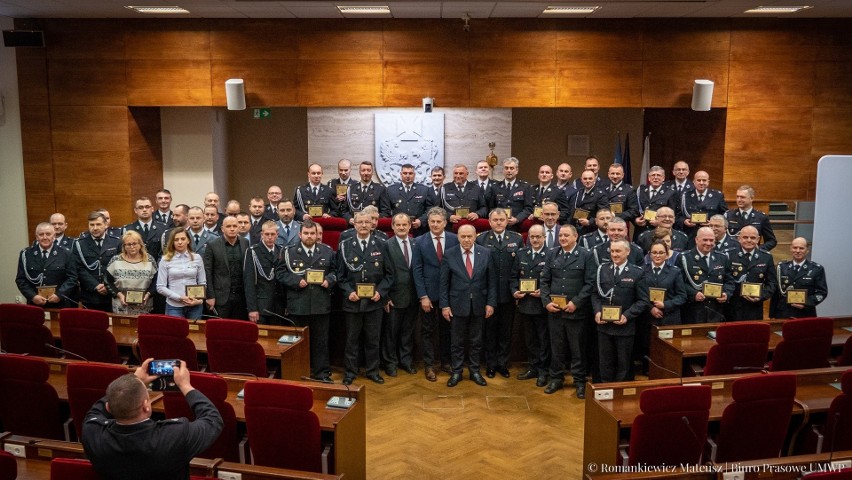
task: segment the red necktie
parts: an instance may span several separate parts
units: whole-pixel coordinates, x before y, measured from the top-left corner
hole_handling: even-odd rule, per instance
[[[434,237],[437,243],[436,244],[436,253],[439,263],[442,261],[443,253],[441,242],[441,240],[439,236],[435,237]]]
[[[469,250],[466,250],[465,253],[466,257],[465,262],[466,269],[469,277],[472,278],[473,274],[473,269],[471,260],[470,255],[471,254]]]

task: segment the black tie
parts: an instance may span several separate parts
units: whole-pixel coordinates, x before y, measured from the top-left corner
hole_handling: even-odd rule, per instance
[[[618,282],[620,273],[620,268],[616,265],[614,265],[613,273],[614,281]]]
[[[654,267],[654,275],[657,276],[659,275],[661,268],[659,267]]]
[[[308,250],[308,259],[311,260],[312,260],[312,250]]]
[[[287,239],[289,239],[290,233],[290,227],[291,226],[287,225],[285,227],[285,235]]]
[[[502,235],[498,235],[497,238],[497,244],[498,246],[502,246]]]
[[[678,185],[677,189],[679,193],[682,192],[683,185],[682,187],[682,185]]]
[[[199,234],[195,234],[194,237],[195,244],[197,245],[200,239],[200,238]]]
[[[702,194],[701,193],[698,197],[699,202],[703,202],[704,198],[704,195]]]
[[[313,188],[313,194],[315,198],[318,194],[318,188],[316,187]]]
[[[366,251],[367,246],[367,242],[364,240],[362,240],[361,243],[362,251]]]
[[[799,265],[795,265],[793,269],[794,273],[798,273],[800,269],[800,266]]]
[[[482,190],[485,190],[486,186],[485,182],[482,182],[481,185],[480,184]]]
[[[649,199],[653,199],[656,193],[656,191],[652,189],[649,193]]]
[[[146,224],[143,225],[143,230],[146,237],[149,231],[148,225]]]
[[[47,260],[48,256],[48,250],[44,250],[42,251],[43,259],[46,260]]]
[[[96,239],[95,242],[99,250],[100,249],[102,248],[102,239]]]

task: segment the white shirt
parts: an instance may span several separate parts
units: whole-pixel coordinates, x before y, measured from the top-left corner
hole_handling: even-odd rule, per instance
[[[469,253],[470,251],[470,255],[471,269],[475,268],[475,253],[474,251],[475,245],[470,248]],[[461,250],[462,256],[462,262],[466,267],[467,257],[467,252],[462,246]]]
[[[407,247],[408,253],[408,261],[410,267],[411,258],[412,254],[411,243],[409,237],[401,237],[395,236],[394,238],[398,241],[399,247],[401,252],[402,251],[404,255]],[[406,245],[403,245],[403,242],[406,242]]]
[[[445,251],[447,247],[446,241],[445,234],[443,231],[440,235],[433,235],[430,230],[429,234],[433,244],[433,248],[437,249],[437,244],[436,237],[440,239],[441,242],[442,252],[446,252]]]

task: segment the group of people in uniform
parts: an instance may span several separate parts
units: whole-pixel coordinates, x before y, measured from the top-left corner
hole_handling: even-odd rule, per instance
[[[775,264],[770,250],[778,244],[766,214],[753,209],[754,190],[746,184],[737,189],[735,208],[728,208],[722,192],[709,188],[709,175],[702,170],[691,176],[686,162],[676,162],[671,181],[657,165],[649,170],[647,183],[636,188],[625,182],[623,166],[614,163],[601,179],[598,159],[590,156],[577,180],[568,164],[540,166],[535,184],[517,178],[519,162],[514,156],[502,161],[503,181],[494,181],[489,163],[479,162],[472,180],[465,165],[453,166],[452,180],[445,183],[444,168],[434,167],[430,179],[416,179],[414,165],[401,165],[398,182],[386,186],[374,181],[371,161],[358,164],[358,179],[352,178],[350,160],[339,161],[336,178],[324,183],[321,165],[309,165],[307,183],[296,188],[292,199],[285,199],[278,185],[249,201],[248,213],[233,199],[222,213],[218,194],[208,193],[202,207],[172,206],[169,190],[135,200],[136,221],[121,228],[111,227],[108,210],[88,214],[88,230],[75,239],[65,235],[65,217],[58,213],[36,227],[36,241],[20,254],[17,284],[28,303],[49,307],[83,304],[86,308],[135,314],[151,311],[190,318],[235,318],[265,324],[294,323],[311,329],[311,377],[330,382],[329,323],[332,311],[344,313],[346,328],[343,384],[353,383],[363,364],[367,379],[384,384],[381,372],[394,378],[400,369],[415,375],[414,344],[419,335],[425,378],[435,382],[440,371],[449,373],[448,386],[457,386],[467,366],[469,379],[482,386],[497,375],[508,378],[513,325],[517,316],[523,323],[529,365],[516,378],[532,380],[548,394],[564,388],[567,374],[582,399],[588,374],[594,382],[629,381],[648,353],[651,325],[763,319],[765,301],[770,300],[770,316],[780,318],[812,316],[827,294],[824,267],[807,259],[808,241],[797,237],[791,244],[792,260]],[[333,216],[350,225],[334,248],[323,243],[322,220]],[[391,218],[389,232],[377,229],[381,217]]]

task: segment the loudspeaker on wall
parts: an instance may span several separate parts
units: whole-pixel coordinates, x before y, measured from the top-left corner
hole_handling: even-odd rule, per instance
[[[229,79],[225,82],[227,105],[228,110],[246,110],[245,91],[243,79]]]

